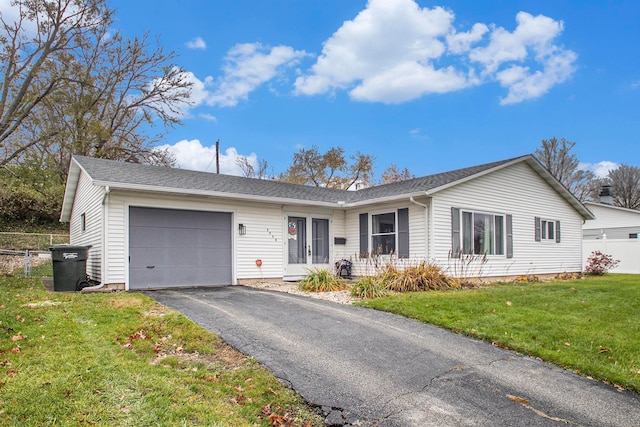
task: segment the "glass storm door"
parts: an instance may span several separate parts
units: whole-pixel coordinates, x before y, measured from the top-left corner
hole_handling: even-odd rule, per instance
[[[285,276],[304,276],[309,270],[317,268],[329,268],[330,259],[329,250],[329,219],[321,218],[314,218],[310,216],[288,216],[287,221],[287,267]]]

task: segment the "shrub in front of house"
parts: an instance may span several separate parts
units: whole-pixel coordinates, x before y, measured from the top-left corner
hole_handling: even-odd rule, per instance
[[[606,254],[599,251],[594,251],[588,256],[584,272],[587,275],[597,276],[606,274],[609,270],[613,269],[618,266],[620,260],[614,260],[611,255]]]
[[[299,289],[306,292],[323,292],[338,291],[347,289],[347,286],[345,282],[330,271],[326,269],[317,269],[308,272],[298,285]]]
[[[416,265],[410,265],[400,268],[390,263],[381,268],[377,275],[360,277],[356,283],[351,287],[351,295],[358,297],[368,299],[386,296],[391,293],[395,292],[399,293],[424,291],[431,290],[440,290],[459,289],[463,287],[464,283],[459,279],[452,277],[446,275],[439,266],[427,263],[423,261]]]
[[[364,299],[371,299],[383,297],[390,295],[391,291],[388,289],[387,284],[381,276],[377,275],[375,276],[361,276],[351,287],[350,292],[352,296]]]
[[[463,286],[460,280],[446,275],[439,266],[422,262],[414,266],[409,266],[400,270],[390,266],[383,272],[388,280],[388,288],[393,291],[398,292],[411,292],[431,290],[438,290],[459,289]]]

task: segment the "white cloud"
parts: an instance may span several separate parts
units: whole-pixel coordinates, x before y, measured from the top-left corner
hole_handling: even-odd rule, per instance
[[[446,38],[448,48],[451,53],[458,54],[465,53],[471,49],[471,45],[480,41],[489,30],[486,24],[476,23],[469,32],[453,32],[447,35]]]
[[[225,67],[223,67],[224,75],[215,82],[215,89],[207,100],[207,104],[233,107],[241,100],[246,100],[251,92],[264,83],[276,77],[283,68],[294,66],[303,57],[307,54],[303,51],[297,51],[288,46],[277,46],[270,49],[258,43],[235,45],[227,54]]]
[[[212,122],[217,123],[217,117],[211,114],[206,113],[202,113],[197,116],[207,121],[211,121]]]
[[[412,0],[370,0],[366,8],[350,21],[346,21],[324,44],[322,54],[311,68],[311,73],[300,77],[295,81],[296,93],[310,95],[323,93],[336,89],[349,89],[353,99],[391,103],[402,102],[419,97],[425,93],[439,93],[466,87],[465,75],[452,68],[436,69],[431,60],[441,57],[446,48],[442,40],[451,30],[451,24],[454,17],[452,13],[440,7],[431,9],[421,8]]]
[[[354,100],[389,103],[399,103],[418,98],[426,94],[452,92],[472,86],[496,81],[509,91],[500,104],[511,104],[538,97],[548,92],[554,85],[566,81],[574,72],[577,55],[572,51],[563,49],[556,41],[563,30],[563,23],[542,15],[534,16],[525,12],[516,14],[517,28],[512,32],[500,27],[476,22],[468,32],[459,32],[453,27],[454,13],[441,7],[422,8],[413,0],[369,0],[367,6],[352,20],[346,21],[323,45],[322,52],[310,70],[297,78],[295,84],[295,93],[299,95],[314,95],[346,89]]]
[[[574,52],[562,48],[553,42],[563,32],[563,23],[542,15],[533,16],[525,12],[519,12],[516,16],[517,27],[512,33],[502,28],[494,28],[491,33],[489,45],[482,47],[478,47],[471,50],[469,56],[471,61],[479,63],[483,68],[482,73],[486,76],[493,76],[504,87],[508,89],[508,95],[500,100],[502,105],[517,103],[529,99],[537,98],[548,92],[550,88],[567,80],[574,73],[577,56]],[[499,70],[506,63],[506,68]],[[526,61],[528,65],[521,65]]]
[[[608,161],[602,161],[597,163],[580,163],[579,169],[584,170],[588,170],[592,172],[599,178],[606,178],[610,170],[617,169],[620,165],[614,162]]]
[[[216,151],[215,144],[209,147],[203,146],[199,140],[196,139],[192,140],[182,140],[172,145],[167,144],[157,147],[160,150],[167,149],[174,154],[179,168],[199,171],[216,172]],[[229,147],[219,154],[220,169],[220,173],[224,174],[242,176],[243,172],[236,162],[240,155],[234,147]],[[257,167],[257,156],[254,152],[244,157],[255,167]]]
[[[205,80],[201,80],[196,77],[194,73],[185,70],[184,74],[184,78],[192,84],[191,89],[190,103],[192,104],[192,107],[196,107],[205,103],[207,99],[211,96],[210,92],[207,88],[211,85],[212,78],[210,77],[205,78]]]
[[[191,40],[184,44],[188,47],[186,48],[192,49],[205,50],[207,46],[206,47],[206,42],[200,37],[199,36]]]
[[[183,77],[192,84],[189,104],[182,109],[182,116],[188,116],[191,109],[204,105],[226,107],[234,107],[239,101],[248,99],[249,94],[263,84],[280,76],[285,68],[293,66],[303,57],[307,55],[304,51],[297,51],[287,46],[265,47],[258,43],[252,44],[239,44],[230,49],[225,58],[226,62],[223,68],[224,74],[219,78],[208,76],[202,80],[189,71],[185,71]],[[217,121],[214,115],[208,114],[199,114],[198,116],[206,120]],[[153,82],[149,84],[157,84],[160,82]]]

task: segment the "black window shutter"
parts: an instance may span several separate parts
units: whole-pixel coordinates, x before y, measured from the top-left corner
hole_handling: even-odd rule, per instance
[[[368,256],[368,239],[369,241],[368,234],[368,213],[363,213],[359,215],[360,247],[360,257],[364,257]]]
[[[409,219],[408,208],[404,208],[402,209],[398,209],[397,213],[398,217],[398,258],[409,258]]]
[[[535,241],[541,242],[541,221],[540,217],[536,217],[534,218],[535,222]]]
[[[509,258],[513,258],[513,243],[512,220],[512,215],[508,214],[507,216],[506,214],[506,257]]]
[[[460,246],[460,212],[459,208],[451,207],[451,222],[452,232],[451,236],[452,244],[452,258],[460,258],[461,249]]]
[[[561,242],[560,227],[560,221],[556,221],[556,243],[560,243]]]

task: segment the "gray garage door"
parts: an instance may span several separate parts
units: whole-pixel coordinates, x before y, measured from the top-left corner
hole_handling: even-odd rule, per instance
[[[231,227],[232,219],[230,213],[210,212],[131,207],[129,218],[130,289],[161,288],[186,286],[231,285],[232,275],[232,242]]]

